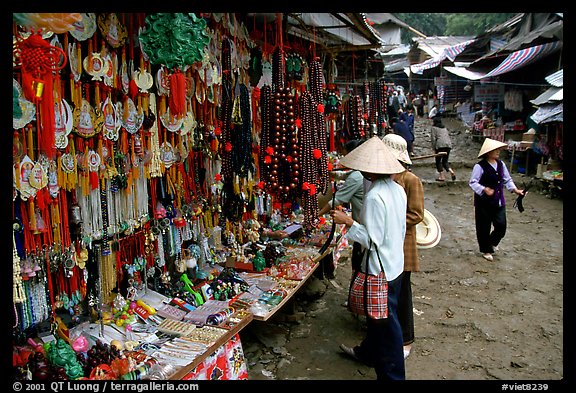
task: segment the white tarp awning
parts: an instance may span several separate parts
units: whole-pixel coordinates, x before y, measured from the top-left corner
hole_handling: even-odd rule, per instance
[[[421,63],[412,65],[410,67],[411,72],[415,74],[422,74],[424,70],[434,68],[441,64],[446,58],[453,62],[457,55],[461,53],[467,46],[475,41],[474,39],[471,39],[443,49],[441,53],[436,56]]]

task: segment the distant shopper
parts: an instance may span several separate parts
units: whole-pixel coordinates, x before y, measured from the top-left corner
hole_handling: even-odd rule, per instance
[[[417,116],[422,117],[424,117],[425,113],[424,112],[424,108],[426,104],[426,102],[425,98],[423,94],[420,94],[416,100],[415,104],[417,112]]]
[[[449,164],[449,156],[452,148],[452,144],[448,129],[443,124],[441,116],[439,114],[433,118],[433,124],[431,128],[431,144],[435,154],[442,153],[447,153],[440,156],[436,156],[435,159],[436,168],[438,173],[437,181],[445,181],[444,171],[449,172],[453,181],[457,180],[455,173]]]
[[[498,250],[498,245],[505,235],[507,227],[504,188],[518,195],[525,195],[524,190],[517,188],[504,162],[499,159],[500,152],[507,144],[486,137],[478,155],[481,159],[473,168],[469,183],[474,193],[475,222],[477,239],[483,258],[489,261],[493,261],[493,253]]]
[[[433,103],[431,109],[430,107],[428,115],[429,119],[433,119],[438,113],[437,103]]]
[[[394,117],[390,119],[390,126],[395,134],[399,135],[405,139],[407,143],[408,152],[412,152],[413,148],[414,136],[409,127],[406,121],[399,119],[401,118]]]

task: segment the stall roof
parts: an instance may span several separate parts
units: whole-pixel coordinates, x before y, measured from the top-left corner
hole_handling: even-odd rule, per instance
[[[537,124],[552,122],[553,121],[563,121],[563,103],[558,103],[560,104],[556,104],[540,106],[536,112],[529,117]]]
[[[563,101],[563,88],[555,87],[551,87],[536,98],[530,101],[533,105],[539,106],[547,103],[551,101]]]
[[[301,37],[318,44],[331,51],[349,51],[370,49],[380,52],[387,52],[401,45],[401,29],[406,29],[421,37],[426,36],[389,13],[288,13],[287,18],[287,33]]]
[[[560,69],[560,70],[546,77],[545,80],[553,86],[556,87],[562,87],[563,85],[563,69]]]
[[[465,69],[458,67],[444,67],[447,71],[467,79],[476,80],[495,76],[507,73],[525,66],[554,52],[562,48],[562,42],[560,41],[553,42],[524,49],[509,54],[507,58],[503,61],[497,67],[486,73],[478,70]]]
[[[503,24],[499,25],[495,30],[488,30],[487,34],[500,32],[507,29],[510,30],[502,36],[507,40],[506,44],[499,46],[476,60],[475,64],[498,56],[503,56],[513,51],[516,51],[531,46],[557,40],[563,41],[563,13],[526,13],[524,14],[519,14]]]

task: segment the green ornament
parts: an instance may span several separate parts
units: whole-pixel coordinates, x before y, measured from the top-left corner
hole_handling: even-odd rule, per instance
[[[255,271],[259,272],[265,269],[266,267],[266,261],[261,251],[257,251],[255,256],[253,259],[253,266]]]
[[[139,38],[144,52],[148,55],[152,64],[161,64],[165,65],[169,68],[180,68],[202,60],[204,55],[204,48],[211,42],[206,30],[207,24],[205,19],[196,17],[194,13],[159,13],[146,16],[146,30],[141,33]]]

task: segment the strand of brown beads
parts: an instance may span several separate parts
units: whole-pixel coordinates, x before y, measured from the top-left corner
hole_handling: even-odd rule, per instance
[[[272,91],[271,86],[265,85],[261,87],[260,96],[260,111],[262,126],[260,140],[259,162],[260,166],[260,180],[264,182],[265,188],[267,190],[271,190],[273,181],[274,182],[278,180],[272,177],[271,168],[272,158],[267,149],[271,146],[272,122]]]

